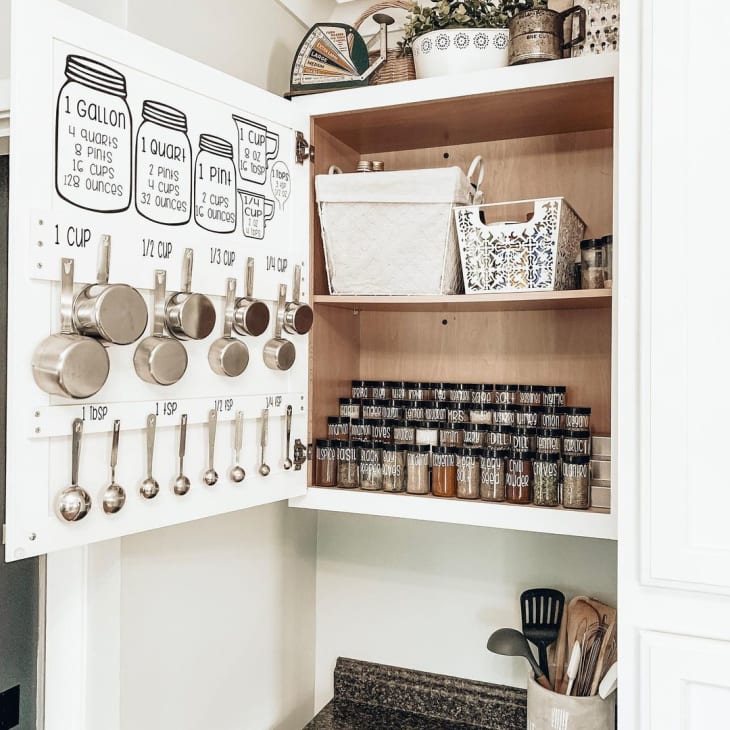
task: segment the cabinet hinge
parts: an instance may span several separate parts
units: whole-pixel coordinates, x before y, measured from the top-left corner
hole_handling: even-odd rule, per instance
[[[299,164],[303,164],[306,160],[315,161],[315,147],[308,142],[301,131],[296,131],[296,162]]]

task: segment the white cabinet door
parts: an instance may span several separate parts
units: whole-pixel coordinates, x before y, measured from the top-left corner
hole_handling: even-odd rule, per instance
[[[6,553],[9,560],[106,539],[295,496],[306,491],[305,470],[284,470],[286,408],[292,406],[292,438],[306,442],[308,362],[307,337],[283,333],[297,349],[294,365],[287,371],[272,370],[263,363],[264,344],[275,336],[278,291],[285,283],[291,301],[295,264],[304,264],[303,283],[308,281],[309,166],[295,162],[296,130],[308,131],[309,118],[287,101],[50,0],[21,0],[12,6],[11,157],[11,208],[9,266],[7,497]],[[103,237],[111,236],[110,281],[139,289],[150,319],[141,338],[152,334],[152,292],[158,269],[166,271],[168,295],[184,290],[183,264],[188,248],[193,254],[192,291],[209,297],[217,316],[209,336],[184,341],[188,368],[180,381],[166,387],[139,378],[134,365],[138,343],[105,346],[110,365],[108,378],[97,394],[82,400],[50,394],[40,387],[30,368],[37,347],[47,336],[60,331],[60,273],[63,259],[74,259],[75,293],[96,281]],[[272,321],[264,333],[255,337],[233,332],[248,348],[249,365],[238,378],[215,374],[208,359],[212,344],[224,335],[227,280],[235,279],[237,297],[243,297],[248,258],[255,263],[255,296],[265,301]],[[71,481],[71,427],[74,419],[83,419],[79,482],[92,499],[91,511],[80,521],[67,522],[55,514],[59,494]],[[116,479],[126,490],[126,504],[117,514],[104,513],[101,496],[108,482],[113,421],[122,422]],[[161,488],[154,500],[141,497],[139,487],[146,474],[146,426],[151,413],[156,417],[153,474]],[[188,423],[185,471],[193,486],[185,496],[174,495],[171,487],[178,472],[179,429],[183,413]],[[239,411],[244,413],[243,483],[232,482],[234,419]],[[205,486],[202,477],[209,463],[208,420],[211,409],[218,413],[214,465],[220,476],[215,486]],[[258,475],[264,409],[269,415],[267,460],[270,476]],[[84,314],[74,305],[76,326]]]

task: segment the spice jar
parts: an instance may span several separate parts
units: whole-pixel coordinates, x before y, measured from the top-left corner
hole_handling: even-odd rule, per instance
[[[563,450],[563,454],[574,456],[590,456],[590,431],[586,430],[568,430],[564,432],[562,446]]]
[[[337,487],[350,489],[359,487],[359,458],[360,442],[356,441],[338,442],[337,449],[338,474]]]
[[[424,406],[422,402],[413,400],[411,401],[405,401],[404,406],[404,414],[405,420],[411,420],[420,421],[424,420]]]
[[[430,447],[423,445],[411,445],[406,448],[406,492],[413,494],[428,494],[430,491],[430,474],[429,470],[430,452]]]
[[[360,466],[359,485],[362,490],[379,491],[383,489],[383,477],[381,461],[382,453],[382,448],[380,444],[363,444],[360,448]]]
[[[535,452],[537,448],[537,429],[532,428],[516,427],[512,439],[512,449],[515,451],[522,451]]]
[[[434,496],[443,497],[456,497],[456,453],[454,449],[447,447],[435,447],[432,451],[432,492]]]
[[[406,488],[406,454],[405,447],[395,444],[384,444],[382,447],[382,466],[383,490],[389,492],[403,492]]]
[[[538,453],[533,463],[534,483],[533,503],[538,506],[553,507],[560,505],[559,455],[552,453]]]
[[[472,398],[471,391],[472,387],[470,384],[462,383],[451,383],[449,387],[448,395],[449,399],[452,403],[470,403]]]
[[[606,235],[601,238],[601,240],[603,247],[603,257],[605,272],[604,288],[612,288],[613,270],[613,235]]]
[[[341,417],[327,417],[327,433],[328,439],[341,440],[350,440],[350,419]]]
[[[437,446],[439,442],[439,431],[440,425],[438,422],[424,421],[416,423],[416,444],[432,447]]]
[[[589,239],[581,241],[580,245],[581,257],[581,289],[604,289],[605,271],[603,259],[604,248],[601,239]]]
[[[482,500],[497,502],[502,502],[506,500],[506,485],[505,481],[506,465],[506,458],[504,453],[500,451],[492,449],[483,449],[480,455],[481,471],[480,494]]]
[[[406,400],[406,386],[404,381],[387,381],[391,389],[391,399],[398,400]]]
[[[564,410],[564,428],[567,430],[590,430],[590,425],[591,407],[566,407]]]
[[[447,422],[452,423],[464,423],[469,422],[470,416],[471,404],[467,402],[462,403],[451,402],[448,404],[447,415]]]
[[[463,425],[463,431],[464,435],[463,440],[464,447],[477,448],[481,448],[486,440],[487,427],[482,424],[467,423]]]
[[[481,477],[480,450],[467,448],[456,449],[456,497],[463,499],[478,499],[480,495]]]
[[[494,384],[479,384],[474,386],[471,392],[472,394],[472,403],[485,405],[493,403],[493,394]]]
[[[394,434],[394,429],[398,422],[398,421],[391,419],[380,419],[382,420],[374,421],[371,425],[371,435],[373,442],[377,442],[383,444],[393,442]]]
[[[315,443],[315,457],[316,461],[315,476],[315,485],[322,487],[332,487],[336,485],[338,480],[337,459],[337,441],[328,439],[317,439]]]
[[[562,431],[558,429],[543,429],[537,431],[537,449],[538,453],[560,454],[562,443]]]
[[[541,415],[544,411],[544,406],[519,406],[516,411],[515,416],[515,425],[521,427],[538,428],[541,424]]]
[[[566,402],[566,393],[567,389],[566,386],[547,386],[544,394],[543,395],[543,405],[551,407],[565,406]]]
[[[564,455],[562,462],[562,481],[563,507],[573,509],[586,509],[590,507],[590,491],[589,464],[590,456],[580,456]]]
[[[439,401],[429,401],[424,404],[424,419],[427,421],[446,421],[447,417],[447,404]]]
[[[406,390],[406,399],[413,400],[431,400],[433,397],[431,389],[425,383],[417,382],[405,382]]]
[[[463,424],[450,423],[452,424],[441,425],[439,433],[439,445],[447,447],[459,447],[463,446],[464,440],[464,433]]]
[[[361,403],[360,399],[352,398],[339,398],[339,415],[342,417],[347,417],[353,419],[361,418]]]
[[[372,437],[372,419],[358,419],[351,419],[350,426],[350,436],[351,440],[364,441],[369,441]]]
[[[374,399],[387,400],[392,399],[390,384],[386,381],[367,381],[369,386],[370,392],[371,393],[370,397]]]
[[[494,402],[497,404],[515,404],[517,400],[518,386],[511,384],[495,384],[494,389]]]
[[[539,406],[543,404],[543,395],[546,390],[546,386],[536,385],[519,385],[518,402],[520,405],[533,406]]]
[[[369,419],[379,419],[384,418],[383,409],[388,403],[388,401],[382,400],[367,400],[362,402],[362,417]]]
[[[479,424],[492,425],[494,420],[494,406],[483,404],[474,404],[470,411],[470,422]]]
[[[512,440],[514,433],[514,427],[503,425],[495,425],[488,428],[486,435],[486,447],[492,449],[503,451],[507,451],[511,450],[512,444]]]
[[[408,445],[415,444],[416,423],[408,421],[400,421],[393,426],[393,439],[395,444]]]
[[[564,407],[546,407],[540,414],[540,427],[543,429],[558,429],[562,430],[564,427]]]
[[[511,404],[503,404],[495,407],[493,414],[493,421],[494,425],[501,425],[514,426],[516,421],[516,413],[519,408],[519,406]]]
[[[507,458],[506,484],[507,492],[507,501],[516,504],[529,504],[532,500],[533,476],[533,469],[532,462],[535,456],[534,452],[514,452]]]
[[[399,402],[394,400],[387,400],[382,407],[383,418],[401,420],[403,419],[403,409]]]
[[[450,384],[442,382],[429,383],[433,394],[433,399],[437,401],[444,401],[448,399],[448,393]]]
[[[361,380],[351,380],[351,399],[366,399],[371,397],[370,390],[367,381]]]

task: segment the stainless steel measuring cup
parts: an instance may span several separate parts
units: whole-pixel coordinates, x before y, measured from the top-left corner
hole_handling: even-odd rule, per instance
[[[73,306],[73,320],[78,331],[84,335],[99,338],[114,344],[125,345],[137,341],[142,335],[147,325],[148,316],[146,304],[141,294],[134,288],[126,284],[109,284],[111,236],[103,235],[100,246],[97,283],[85,287],[75,298]]]
[[[249,353],[247,345],[242,341],[232,337],[232,332],[235,302],[236,282],[235,278],[227,278],[223,336],[214,341],[209,350],[208,359],[211,368],[216,374],[231,377],[235,377],[243,373],[249,363]]]
[[[259,336],[269,327],[270,313],[266,303],[253,297],[254,267],[254,257],[249,257],[247,261],[245,288],[245,297],[240,298],[236,301],[233,322],[234,329],[241,335]]]
[[[73,306],[73,291],[74,259],[64,258],[61,262],[61,295],[60,299],[61,331],[45,338],[36,349],[32,358],[32,371],[36,383],[41,389],[50,394],[74,398],[88,398],[100,390],[108,378],[110,366],[108,354],[104,346],[96,339],[78,334],[74,329],[72,312]]]
[[[181,342],[165,334],[165,311],[166,271],[156,269],[155,274],[153,325],[153,333],[140,342],[136,349],[133,360],[136,373],[140,378],[149,383],[168,386],[178,382],[187,370],[188,358],[186,350]]]
[[[263,354],[264,362],[269,369],[284,371],[290,369],[294,363],[296,356],[296,352],[294,344],[290,341],[282,338],[282,328],[285,314],[286,296],[287,286],[283,284],[279,288],[279,294],[276,317],[276,321],[274,338],[267,341],[264,347]]]
[[[300,302],[301,290],[301,265],[295,265],[293,288],[293,301],[286,304],[285,310],[283,327],[289,333],[303,335],[309,332],[313,323],[313,310],[308,304]]]
[[[170,333],[178,339],[185,340],[191,339],[196,340],[205,339],[213,330],[216,320],[215,308],[212,302],[206,295],[198,293],[192,293],[192,278],[193,250],[189,248],[185,250],[183,265],[183,290],[174,294],[168,299],[165,310],[166,322]]]

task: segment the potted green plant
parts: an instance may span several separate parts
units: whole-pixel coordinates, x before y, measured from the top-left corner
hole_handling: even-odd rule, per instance
[[[415,2],[404,24],[404,38],[400,45],[403,52],[413,52],[417,79],[507,66],[509,37],[507,26],[509,17],[502,7],[502,0],[434,0],[431,4]]]
[[[563,57],[563,51],[585,41],[586,19],[586,12],[584,8],[576,5],[560,13],[548,8],[548,0],[509,0],[503,4],[503,10],[509,17],[509,66],[513,65],[559,59]],[[578,33],[574,35],[572,22],[574,13],[578,15],[579,23]],[[566,33],[566,23],[569,19],[571,29]]]

